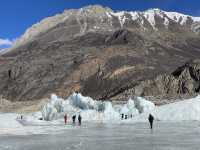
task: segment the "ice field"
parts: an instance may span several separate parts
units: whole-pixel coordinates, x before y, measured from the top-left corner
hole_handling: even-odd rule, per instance
[[[70,150],[77,149],[97,150],[104,149],[114,150],[121,149],[139,149],[180,150],[185,150],[183,149],[192,150],[199,149],[200,127],[200,96],[183,101],[161,106],[155,106],[152,102],[148,101],[141,97],[137,97],[134,99],[129,99],[126,104],[120,105],[114,105],[108,101],[96,101],[89,97],[85,97],[80,94],[75,93],[66,99],[62,99],[53,94],[49,100],[49,102],[42,107],[40,111],[34,113],[23,115],[22,119],[20,118],[21,114],[6,113],[0,113],[0,150],[9,149],[13,150],[46,149],[52,150],[59,149],[63,150],[70,149]],[[82,126],[73,125],[71,119],[72,115],[80,115],[82,116],[83,122]],[[155,124],[153,132],[150,130],[147,118],[150,113],[155,117]],[[68,117],[68,122],[65,126],[63,118],[66,113]],[[121,119],[121,114],[126,115],[127,119]]]
[[[47,134],[25,135],[8,135],[0,136],[0,149],[3,150],[68,150],[126,150],[130,149],[141,150],[199,150],[200,128],[200,122],[181,122],[177,123],[171,122],[170,123],[164,122],[156,122],[155,125],[154,130],[151,132],[147,123],[125,124],[102,124],[84,123],[81,127],[75,126],[66,126],[64,128],[58,126],[55,128],[62,128],[59,131]]]

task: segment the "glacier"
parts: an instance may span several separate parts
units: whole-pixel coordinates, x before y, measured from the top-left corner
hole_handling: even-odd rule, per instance
[[[82,116],[84,124],[98,123],[109,124],[127,124],[144,123],[148,123],[147,117],[151,113],[154,117],[157,122],[171,122],[200,121],[200,96],[185,100],[174,103],[164,105],[160,106],[156,106],[151,102],[141,97],[130,98],[125,104],[114,104],[109,101],[100,101],[94,100],[90,97],[86,97],[79,93],[74,93],[66,99],[61,98],[54,94],[52,94],[48,102],[42,107],[40,111],[33,113],[27,114],[23,114],[23,119],[20,118],[21,114],[9,113],[0,113],[0,134],[18,134],[22,135],[33,134],[43,134],[61,130],[65,128],[64,123],[64,115],[67,114],[68,118],[67,128],[73,127],[72,124],[71,116],[80,114]],[[121,119],[121,114],[127,115],[127,119]]]
[[[200,120],[200,96],[185,100],[173,103],[160,106],[155,106],[155,104],[141,97],[136,97],[133,99],[129,99],[126,104],[120,104],[122,105],[117,104],[115,105],[108,101],[100,101],[94,100],[90,97],[86,97],[79,93],[74,93],[66,99],[59,98],[53,93],[49,101],[43,108],[41,111],[41,115],[44,120],[50,120],[48,121],[63,119],[63,116],[66,114],[71,118],[72,115],[77,114],[75,115],[81,114],[84,121],[110,122],[118,122],[119,120],[125,122],[134,122],[147,121],[148,116],[150,113],[154,115],[155,119],[159,121],[193,121]],[[127,115],[127,120],[121,120],[121,114]]]
[[[52,94],[50,101],[44,106],[41,112],[42,112],[43,119],[49,121],[58,119],[62,118],[66,113],[71,119],[72,115],[76,115],[80,114],[83,118],[83,119],[88,121],[93,120],[100,121],[98,120],[104,121],[108,120],[106,121],[120,120],[121,116],[121,114],[127,115],[129,117],[138,115],[141,113],[146,113],[154,109],[156,107],[155,106],[152,102],[148,101],[141,97],[137,97],[135,100],[129,99],[127,103],[128,104],[115,106],[111,102],[107,101],[100,101],[94,100],[90,97],[85,97],[81,95],[83,94],[77,93],[73,93],[73,94],[66,99],[67,100],[58,97],[54,94]]]

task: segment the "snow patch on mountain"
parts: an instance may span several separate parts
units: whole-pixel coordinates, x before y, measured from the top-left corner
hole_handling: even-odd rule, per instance
[[[152,9],[148,10],[147,11],[143,13],[144,17],[146,18],[153,28],[155,28],[156,23],[155,18],[155,14],[156,14],[154,10]]]
[[[111,13],[113,16],[117,17],[120,23],[121,27],[123,27],[123,23],[124,24],[122,20],[123,20],[124,14],[124,12],[118,12],[116,13]]]
[[[187,20],[188,20],[189,16],[185,15],[175,12],[166,12],[167,15],[170,19],[175,21],[176,22],[181,24],[182,25],[186,24]]]

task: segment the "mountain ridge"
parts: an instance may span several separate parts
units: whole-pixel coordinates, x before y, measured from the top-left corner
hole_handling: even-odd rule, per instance
[[[108,7],[104,7],[100,5],[91,5],[78,9],[68,9],[63,12],[63,13],[50,17],[48,17],[35,24],[31,27],[27,29],[25,33],[18,39],[16,41],[13,45],[14,49],[15,48],[21,44],[26,43],[27,39],[31,40],[36,36],[47,31],[49,29],[54,27],[58,24],[63,22],[67,20],[71,15],[77,19],[77,21],[80,14],[80,18],[83,14],[90,14],[88,13],[99,14],[96,16],[101,17],[106,17],[110,18],[114,16],[115,17],[117,17],[120,23],[122,29],[126,21],[126,20],[131,21],[140,21],[139,25],[145,30],[147,28],[143,26],[145,20],[149,21],[148,22],[154,30],[157,30],[155,21],[155,17],[158,16],[164,19],[164,24],[166,28],[168,27],[170,20],[180,24],[183,25],[187,25],[187,23],[192,22],[191,29],[192,30],[198,33],[198,31],[200,27],[200,17],[192,17],[192,16],[179,13],[175,12],[169,12],[156,8],[149,9],[145,11],[114,11]],[[81,32],[79,33],[84,32],[84,27]],[[125,16],[129,14],[129,17]],[[95,30],[95,27],[92,29]],[[96,29],[98,28],[97,26]]]

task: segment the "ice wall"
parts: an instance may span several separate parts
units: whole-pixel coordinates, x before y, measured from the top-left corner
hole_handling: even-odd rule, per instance
[[[49,101],[43,108],[41,112],[42,112],[43,119],[48,121],[55,120],[61,118],[65,115],[66,113],[70,119],[72,115],[77,114],[75,115],[81,114],[81,115],[84,120],[91,121],[103,121],[114,120],[118,120],[121,118],[121,114],[127,115],[128,117],[132,117],[144,112],[147,112],[153,109],[154,109],[155,105],[151,102],[139,97],[134,100],[130,99],[128,100],[127,104],[123,105],[113,106],[111,102],[107,101],[98,101],[94,100],[90,97],[86,97],[82,95],[79,93],[74,93],[66,99],[65,100],[56,96],[57,95],[53,94],[52,95]]]

